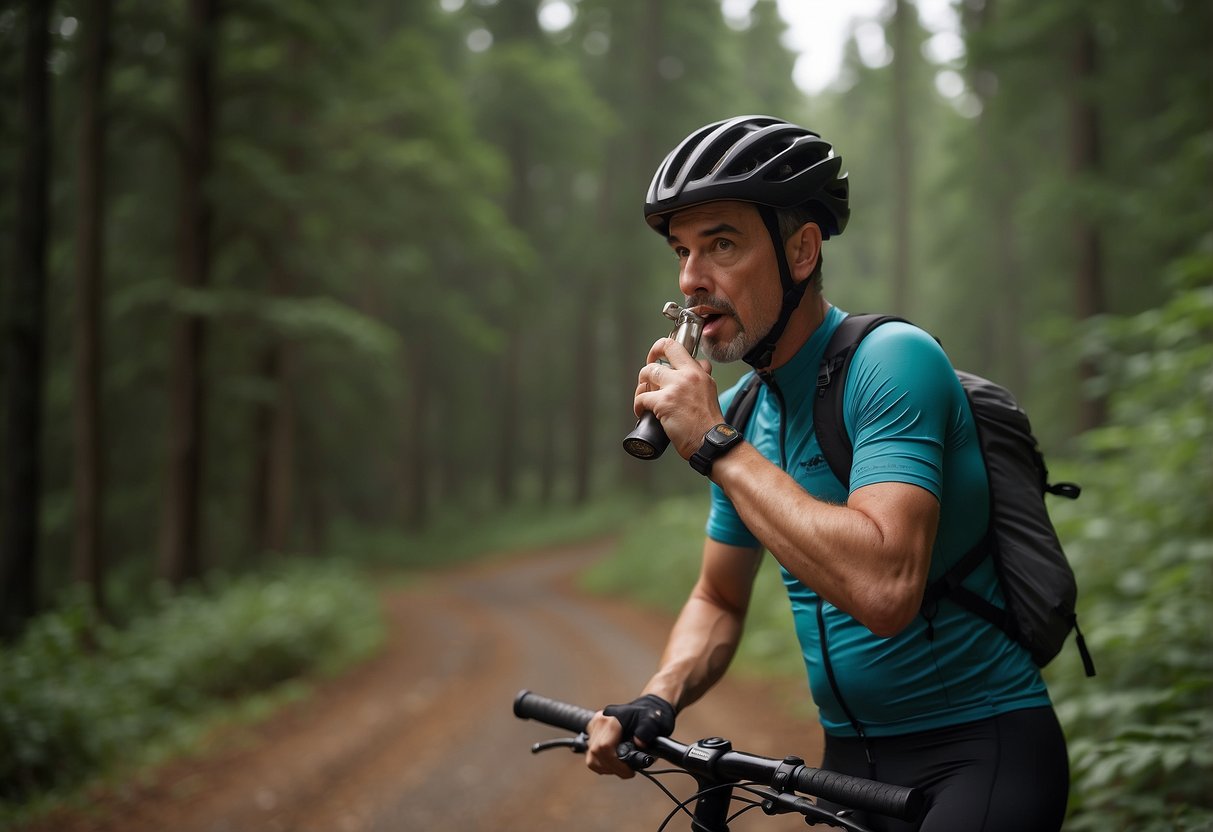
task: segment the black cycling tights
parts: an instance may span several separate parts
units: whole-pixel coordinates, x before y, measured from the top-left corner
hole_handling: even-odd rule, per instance
[[[823,768],[900,785],[918,786],[927,793],[927,811],[918,826],[877,816],[855,818],[879,832],[1053,832],[1060,829],[1065,815],[1069,783],[1068,761],[1064,737],[1051,707],[1013,711],[990,719],[927,732],[891,737],[869,738],[875,765],[869,768],[862,739],[827,736]]]

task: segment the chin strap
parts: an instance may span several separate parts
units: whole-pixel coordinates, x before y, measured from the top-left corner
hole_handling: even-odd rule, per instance
[[[779,230],[777,216],[774,209],[760,204],[758,210],[771,238],[780,275],[783,298],[779,316],[769,332],[744,355],[742,360],[757,370],[766,369],[771,363],[776,345],[793,313],[799,305],[807,288],[808,280],[797,283],[793,281],[784,246]]]

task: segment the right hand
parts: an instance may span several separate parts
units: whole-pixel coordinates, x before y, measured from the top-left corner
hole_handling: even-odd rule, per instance
[[[595,714],[587,726],[588,746],[586,761],[588,768],[600,774],[613,774],[625,779],[633,777],[636,773],[618,757],[618,747],[626,739],[635,739],[637,746],[643,748],[657,737],[671,735],[675,724],[675,709],[669,702],[653,694],[648,694],[626,704],[612,705]]]
[[[648,363],[639,372],[633,410],[639,419],[648,410],[656,415],[675,449],[684,459],[688,459],[702,444],[704,434],[713,426],[723,421],[716,382],[711,375],[711,362],[694,358],[676,340],[666,338],[658,340],[648,354]]]

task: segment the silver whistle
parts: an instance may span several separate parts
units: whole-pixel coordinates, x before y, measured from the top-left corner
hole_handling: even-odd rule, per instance
[[[675,340],[687,350],[693,357],[697,354],[700,338],[706,320],[689,309],[681,307],[676,302],[667,302],[662,310],[662,314],[675,323],[675,328],[671,332],[669,337]]]
[[[670,441],[659,421],[652,412],[646,412],[637,423],[635,429],[624,438],[623,445],[625,451],[636,458],[644,460],[656,459],[664,452]],[[692,357],[696,356],[705,319],[688,309],[684,308],[673,302],[667,302],[662,310],[662,314],[676,324],[669,337],[683,346]]]

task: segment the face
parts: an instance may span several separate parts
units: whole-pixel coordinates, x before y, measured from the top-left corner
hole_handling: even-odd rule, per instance
[[[700,349],[714,361],[723,363],[739,360],[770,330],[778,316],[781,303],[780,281],[771,238],[755,206],[745,202],[721,201],[685,209],[673,215],[669,228],[669,244],[679,260],[679,285],[686,299],[686,306],[706,319]]]

